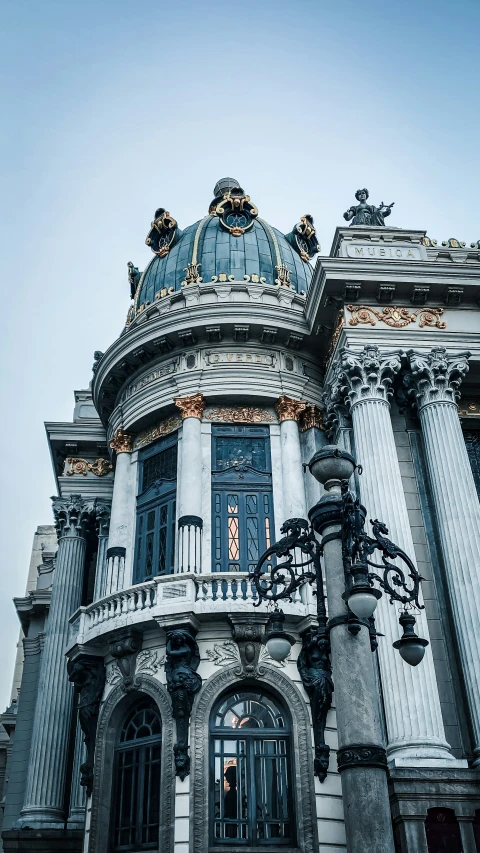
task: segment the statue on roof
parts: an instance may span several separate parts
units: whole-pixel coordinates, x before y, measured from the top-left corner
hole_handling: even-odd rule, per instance
[[[130,261],[127,263],[128,271],[128,279],[130,286],[130,291],[131,299],[134,299],[137,287],[140,280],[142,274],[136,266]]]
[[[355,196],[359,204],[355,206],[351,206],[343,215],[345,220],[350,222],[351,225],[373,226],[385,226],[385,218],[391,214],[391,210],[394,204],[386,205],[382,202],[376,207],[367,203],[369,196],[367,188],[357,190]]]
[[[316,231],[313,218],[309,213],[303,216],[290,233],[285,235],[285,238],[300,256],[304,262],[308,262],[316,254],[320,251],[320,246],[316,236]]]

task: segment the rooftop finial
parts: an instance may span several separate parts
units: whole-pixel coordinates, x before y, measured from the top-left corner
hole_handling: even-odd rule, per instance
[[[237,189],[241,189],[239,182],[235,179],[228,177],[221,179],[216,183],[214,190],[214,198],[221,198],[233,188]]]

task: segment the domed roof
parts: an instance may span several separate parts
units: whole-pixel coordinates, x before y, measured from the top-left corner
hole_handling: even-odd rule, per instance
[[[259,218],[257,210],[235,179],[226,178],[218,182],[215,188],[215,197],[205,218],[181,231],[172,216],[162,208],[158,209],[146,242],[156,254],[139,279],[135,295],[135,313],[150,303],[191,283],[228,282],[259,282],[271,285],[280,284],[300,292],[307,292],[313,271],[308,259],[319,250],[311,216],[303,217],[290,234],[285,235]]]

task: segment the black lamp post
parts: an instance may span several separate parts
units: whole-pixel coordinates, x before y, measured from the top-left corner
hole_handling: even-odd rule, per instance
[[[309,463],[310,472],[325,488],[325,494],[309,512],[310,525],[305,519],[289,519],[280,530],[286,535],[261,556],[251,577],[258,593],[258,605],[263,601],[274,605],[265,639],[267,649],[275,660],[286,659],[294,639],[283,630],[284,615],[278,606],[281,601],[293,601],[294,594],[306,583],[316,585],[318,629],[305,635],[297,666],[310,699],[315,740],[315,771],[322,781],[326,777],[329,749],[324,740],[324,731],[333,688],[331,670],[335,687],[339,749],[337,754],[338,768],[342,776],[348,853],[393,853],[393,839],[386,778],[387,765],[385,749],[381,742],[379,704],[371,654],[378,647],[373,615],[382,592],[404,607],[399,619],[404,634],[394,644],[404,661],[415,667],[422,659],[428,642],[415,634],[413,608],[423,608],[419,601],[420,576],[408,555],[388,538],[385,523],[371,520],[372,537],[365,530],[366,510],[348,488],[348,482],[355,470],[361,471],[351,454],[331,444],[317,452]],[[324,563],[328,602],[328,619],[325,600],[322,558]]]

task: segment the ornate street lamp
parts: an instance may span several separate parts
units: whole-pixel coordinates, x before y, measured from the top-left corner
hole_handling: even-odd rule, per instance
[[[428,641],[418,637],[414,632],[415,618],[407,608],[423,609],[418,597],[422,579],[408,555],[387,537],[388,530],[384,523],[378,520],[371,521],[373,536],[369,536],[365,529],[366,510],[348,488],[348,482],[355,470],[362,471],[351,454],[333,445],[327,445],[314,455],[308,466],[313,476],[328,489],[336,484],[341,487],[342,546],[345,586],[343,597],[349,608],[348,626],[351,633],[357,633],[359,625],[371,620],[382,593],[374,586],[375,580],[392,602],[397,601],[404,607],[399,619],[404,635],[393,644],[407,664],[417,666],[423,658]],[[280,532],[287,534],[263,553],[251,577],[258,593],[257,606],[263,601],[275,604],[266,635],[267,650],[275,660],[284,660],[289,654],[293,638],[282,630],[283,613],[277,609],[280,600],[293,601],[294,593],[307,583],[316,584],[318,634],[326,635],[329,628],[326,612],[321,558],[324,541],[319,545],[313,529],[305,519],[294,518],[285,522]],[[375,562],[371,557],[380,551],[381,563]],[[372,636],[377,636],[372,621],[369,625]],[[400,560],[406,570],[397,564],[393,560]],[[381,570],[380,575],[370,569]],[[322,509],[325,513],[325,496]],[[309,515],[316,514],[314,507]]]

